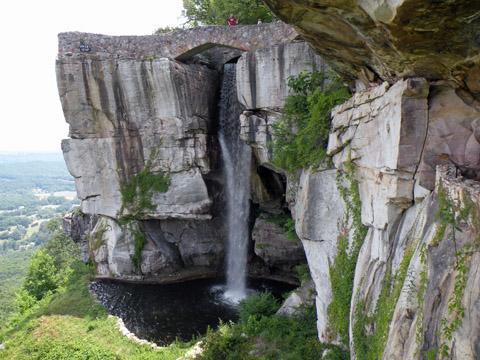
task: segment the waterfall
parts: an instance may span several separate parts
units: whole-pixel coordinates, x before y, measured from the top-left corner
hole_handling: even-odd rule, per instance
[[[246,277],[247,245],[249,234],[248,222],[249,214],[250,175],[251,155],[251,148],[242,141],[239,136],[240,130],[239,117],[241,110],[238,103],[236,91],[235,64],[224,64],[224,79],[222,85],[219,109],[219,140],[221,149],[225,182],[227,229],[227,255],[226,259],[227,269],[227,288],[225,296],[234,302],[238,301],[246,296]]]

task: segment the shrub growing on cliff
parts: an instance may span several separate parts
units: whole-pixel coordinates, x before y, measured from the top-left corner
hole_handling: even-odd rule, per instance
[[[170,184],[169,176],[162,172],[154,173],[150,172],[151,170],[152,162],[156,155],[156,151],[152,151],[150,157],[142,171],[131,179],[128,183],[121,183],[122,205],[120,212],[122,215],[125,208],[129,208],[130,212],[137,213],[146,210],[153,210],[156,208],[152,203],[151,198],[155,192],[163,193],[168,191]]]
[[[330,113],[333,107],[342,103],[351,96],[341,82],[339,78],[330,73],[315,71],[311,73],[303,72],[298,75],[289,77],[288,84],[291,93],[285,100],[281,119],[272,125],[274,133],[273,150],[273,162],[279,167],[292,173],[299,168],[306,168],[310,166],[317,166],[324,160],[326,153],[327,140],[331,125]]]

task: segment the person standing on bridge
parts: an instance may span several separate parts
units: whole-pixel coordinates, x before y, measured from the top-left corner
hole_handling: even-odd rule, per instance
[[[229,16],[228,21],[229,25],[234,25],[238,24],[238,20],[235,18],[233,14],[230,14],[230,18]]]

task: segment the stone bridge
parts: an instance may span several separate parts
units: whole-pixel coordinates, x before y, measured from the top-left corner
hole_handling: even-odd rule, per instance
[[[88,33],[75,32],[59,33],[58,57],[71,56],[75,57],[84,56],[94,56],[104,59],[113,59],[126,58],[142,60],[165,57],[182,61],[214,46],[223,46],[247,51],[251,51],[284,43],[290,42],[298,36],[293,27],[282,22],[277,22],[255,25],[217,26],[205,26],[158,35],[138,36],[111,36]]]

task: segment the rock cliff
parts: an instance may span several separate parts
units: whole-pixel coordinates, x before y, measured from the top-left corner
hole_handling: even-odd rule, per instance
[[[413,359],[433,358],[476,359],[480,357],[478,346],[478,279],[476,260],[479,252],[478,233],[479,229],[478,174],[480,156],[478,126],[480,116],[478,104],[479,49],[477,34],[480,26],[479,3],[475,1],[448,2],[390,1],[266,0],[267,5],[284,21],[291,24],[347,83],[357,90],[351,99],[334,109],[327,151],[337,171],[352,172],[359,191],[361,223],[368,228],[356,261],[349,322],[349,350],[352,358]],[[302,240],[317,291],[318,332],[321,340],[339,344],[340,337],[332,329],[327,309],[332,300],[331,267],[336,251],[337,238],[344,230],[353,231],[352,225],[338,230],[333,225],[344,219],[342,194],[334,183],[332,170],[309,169],[302,171],[292,206],[298,234]],[[254,145],[262,149],[269,122],[261,125]],[[257,123],[244,121],[247,135]],[[268,153],[262,152],[265,161],[269,161]]]
[[[211,27],[167,35],[140,37],[112,37],[92,34],[68,33],[59,35],[59,53],[56,65],[58,88],[66,120],[70,127],[70,138],[62,142],[63,153],[69,170],[75,179],[82,214],[71,215],[64,220],[64,228],[73,240],[83,244],[85,258],[90,255],[97,265],[99,274],[124,277],[134,275],[149,276],[170,274],[192,268],[221,271],[224,259],[225,236],[223,175],[219,158],[217,137],[219,88],[223,63],[239,57],[238,85],[241,100],[248,98],[244,86],[251,90],[259,87],[257,103],[264,103],[264,111],[277,112],[287,92],[286,79],[290,76],[325,64],[304,42],[290,43],[298,35],[289,27],[279,22],[257,27],[240,27],[233,29]],[[272,234],[267,248],[254,252],[252,244],[251,255],[263,260],[262,274],[276,268],[292,273],[293,265],[306,262],[301,243],[285,242],[282,226],[272,230],[273,223],[263,226],[256,226]],[[263,211],[275,216],[283,213],[283,180],[281,176],[266,169],[254,171],[252,201],[256,204],[252,224]],[[246,37],[254,35],[256,40],[235,50],[231,38],[238,34]],[[276,77],[261,69],[272,66],[272,53],[276,60]],[[217,34],[216,42],[229,47],[205,47],[203,43],[210,42]],[[166,57],[177,51],[183,62]],[[298,253],[293,257],[289,256],[288,249]],[[250,83],[243,81],[248,71]],[[187,37],[175,45],[179,36]],[[247,54],[252,54],[255,58],[246,60]],[[270,98],[261,95],[270,92]],[[162,47],[152,47],[152,42]]]
[[[480,5],[477,1],[357,0],[266,0],[267,5],[284,21],[291,24],[320,56],[315,55],[305,41],[289,43],[215,56],[216,48],[183,62],[162,57],[158,50],[152,58],[124,53],[109,44],[102,53],[99,41],[92,44],[92,53],[74,50],[85,36],[63,34],[57,64],[59,91],[71,137],[62,144],[68,167],[75,178],[85,220],[76,215],[65,220],[65,227],[74,239],[85,243],[101,274],[123,276],[134,273],[146,275],[171,273],[191,267],[218,269],[222,264],[224,244],[223,187],[215,137],[220,63],[240,56],[237,62],[237,98],[245,110],[240,117],[242,139],[254,149],[251,199],[253,206],[251,256],[261,259],[268,271],[287,270],[306,257],[315,287],[319,339],[341,346],[352,358],[413,359],[434,358],[479,359],[479,278],[480,182],[467,178],[469,170],[480,168],[479,45]],[[327,151],[333,165],[304,170],[290,177],[272,163],[272,123],[278,120],[284,97],[288,94],[286,79],[302,70],[331,68],[340,74],[355,93],[350,99],[332,111],[332,125]],[[334,330],[327,311],[335,296],[331,273],[341,235],[360,247],[355,261],[346,342]],[[291,214],[304,250],[285,239],[284,230],[276,219]],[[141,180],[151,175],[164,180],[165,188],[140,190]],[[355,221],[346,213],[357,210],[366,236],[354,240]],[[132,261],[136,241],[146,241],[136,270]],[[345,188],[352,186],[351,194],[358,189],[360,204],[345,202]],[[291,33],[280,27],[282,36]]]

